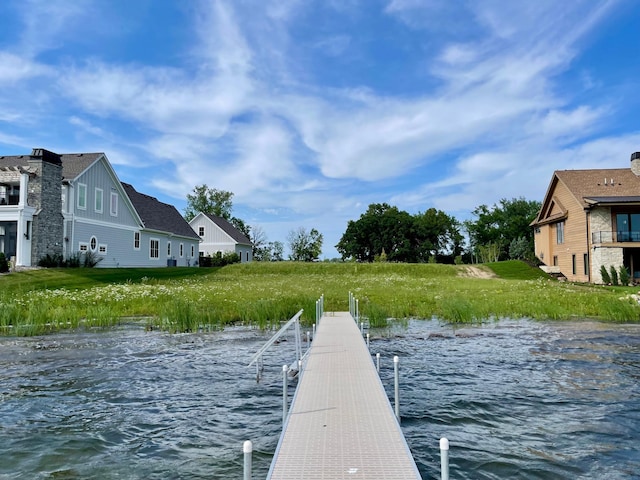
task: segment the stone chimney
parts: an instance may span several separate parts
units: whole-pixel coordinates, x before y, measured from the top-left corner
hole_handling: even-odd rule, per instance
[[[28,234],[32,235],[32,264],[36,264],[39,260],[47,254],[62,254],[63,230],[62,201],[62,167],[61,156],[57,154],[44,149],[37,148],[32,150],[28,163],[35,173],[29,182],[28,197],[28,204],[36,209],[31,230]]]
[[[631,154],[631,170],[636,176],[640,176],[640,152],[636,152]]]

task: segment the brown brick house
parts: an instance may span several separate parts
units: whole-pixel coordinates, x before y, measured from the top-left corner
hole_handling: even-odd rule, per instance
[[[633,279],[640,282],[640,152],[631,154],[631,169],[559,170],[554,172],[537,217],[531,224],[534,229],[535,255],[545,264],[544,269],[564,275],[569,281],[602,283],[600,271],[602,265],[618,268],[625,266]]]

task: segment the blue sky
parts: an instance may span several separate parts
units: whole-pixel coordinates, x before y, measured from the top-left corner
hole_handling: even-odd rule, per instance
[[[637,31],[640,3],[632,0],[513,1],[393,0],[188,0],[3,0],[0,7],[0,155],[26,154],[35,146],[63,153],[104,151],[121,179],[183,211],[187,194],[199,183],[234,192],[234,215],[263,228],[269,240],[286,242],[287,232],[301,227],[318,229],[325,236],[323,258],[338,256],[334,248],[350,220],[357,220],[370,203],[387,202],[413,214],[434,207],[464,221],[475,207],[521,196],[529,200],[541,200],[554,169],[627,168],[631,152],[640,151],[640,40]]]

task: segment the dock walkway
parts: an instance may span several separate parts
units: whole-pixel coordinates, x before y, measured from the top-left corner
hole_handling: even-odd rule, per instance
[[[357,324],[348,312],[327,312],[321,319],[296,391],[268,476],[269,480],[344,479],[408,480],[421,478]]]

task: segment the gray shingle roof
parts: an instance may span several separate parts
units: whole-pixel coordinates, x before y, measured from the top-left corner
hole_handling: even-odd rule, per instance
[[[126,193],[140,217],[145,227],[150,229],[200,240],[198,236],[174,206],[161,202],[154,197],[137,192],[132,185],[122,182],[122,185]]]
[[[62,154],[61,158],[63,169],[62,173],[63,177],[63,180],[71,180],[77,177],[99,158],[105,154],[103,153],[81,153],[77,154]]]
[[[105,153],[71,153],[73,154],[61,154],[63,180],[72,180],[85,170],[100,157]],[[17,155],[15,156],[0,156],[0,167],[24,166],[28,166],[29,155]]]
[[[202,212],[204,215],[212,221],[226,233],[235,241],[240,244],[252,245],[251,241],[239,230],[229,222],[223,218],[210,214]]]

